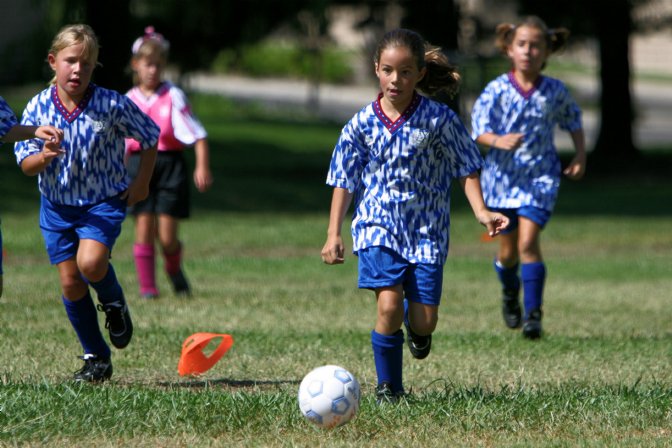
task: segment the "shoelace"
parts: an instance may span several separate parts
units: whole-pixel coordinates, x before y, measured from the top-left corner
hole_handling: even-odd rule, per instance
[[[98,309],[104,312],[106,316],[105,328],[108,329],[112,327],[117,329],[124,324],[123,314],[124,306],[121,302],[117,301],[109,303],[104,306],[100,304],[98,305]]]

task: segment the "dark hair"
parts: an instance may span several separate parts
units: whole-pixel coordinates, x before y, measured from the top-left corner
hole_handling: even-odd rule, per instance
[[[442,90],[452,96],[458,91],[460,77],[455,68],[450,64],[447,56],[440,47],[433,46],[425,41],[420,34],[411,30],[400,28],[387,32],[378,43],[374,56],[374,62],[377,64],[383,51],[388,48],[401,47],[408,48],[415,59],[418,69],[426,68],[426,74],[416,87],[423,92],[429,95],[434,95]]]
[[[499,24],[496,28],[496,36],[495,45],[502,53],[507,54],[507,47],[511,44],[517,28],[524,26],[535,28],[541,31],[546,38],[547,47],[552,54],[564,48],[567,42],[570,33],[568,29],[564,28],[559,28],[549,29],[543,20],[536,16],[527,16],[517,24],[505,23]]]

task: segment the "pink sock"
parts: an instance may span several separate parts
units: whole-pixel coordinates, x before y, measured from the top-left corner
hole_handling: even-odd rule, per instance
[[[141,295],[149,294],[158,295],[158,290],[156,286],[155,273],[155,250],[153,244],[140,244],[136,243],[133,250],[138,278],[140,286],[140,291]]]
[[[168,275],[172,276],[176,274],[180,271],[181,267],[182,253],[182,245],[181,242],[177,251],[171,254],[165,252],[163,253],[165,260],[165,269]]]

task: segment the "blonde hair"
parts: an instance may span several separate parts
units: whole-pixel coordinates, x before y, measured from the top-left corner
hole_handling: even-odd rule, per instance
[[[164,65],[167,63],[169,51],[169,48],[165,41],[160,41],[156,39],[146,39],[137,49],[132,55],[131,62],[138,61],[143,58],[147,58],[158,57]],[[137,85],[139,82],[139,78],[134,70],[133,72],[133,83]]]
[[[74,24],[65,26],[61,28],[54,38],[48,53],[54,57],[62,50],[68,47],[79,44],[83,44],[83,57],[97,65],[98,56],[100,47],[96,36],[93,30],[90,26],[83,24]],[[50,82],[51,86],[56,83],[56,76],[54,75]]]
[[[377,64],[383,51],[389,48],[402,47],[408,48],[415,59],[418,69],[427,68],[426,73],[422,80],[417,84],[417,88],[428,95],[432,95],[442,91],[452,96],[456,93],[459,87],[460,77],[455,68],[450,64],[447,56],[440,47],[433,46],[426,42],[421,35],[414,31],[406,29],[396,29],[386,33],[378,44],[374,56],[374,62]]]

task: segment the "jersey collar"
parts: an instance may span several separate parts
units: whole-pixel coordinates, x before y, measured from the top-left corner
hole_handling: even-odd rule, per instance
[[[95,87],[95,85],[91,83],[87,88],[82,99],[72,111],[68,111],[61,101],[57,91],[57,85],[52,86],[51,97],[56,108],[68,123],[72,123],[86,108],[93,94]]]
[[[422,96],[415,92],[410,104],[397,120],[393,121],[385,114],[380,103],[383,93],[381,92],[373,103],[373,108],[376,115],[382,123],[383,123],[390,133],[393,133],[406,123],[417,109],[422,101]]]
[[[539,75],[535,81],[534,85],[528,90],[524,90],[520,84],[519,84],[515,78],[514,72],[510,71],[507,75],[509,80],[518,93],[526,100],[530,98],[538,89],[543,79],[543,75]]]

